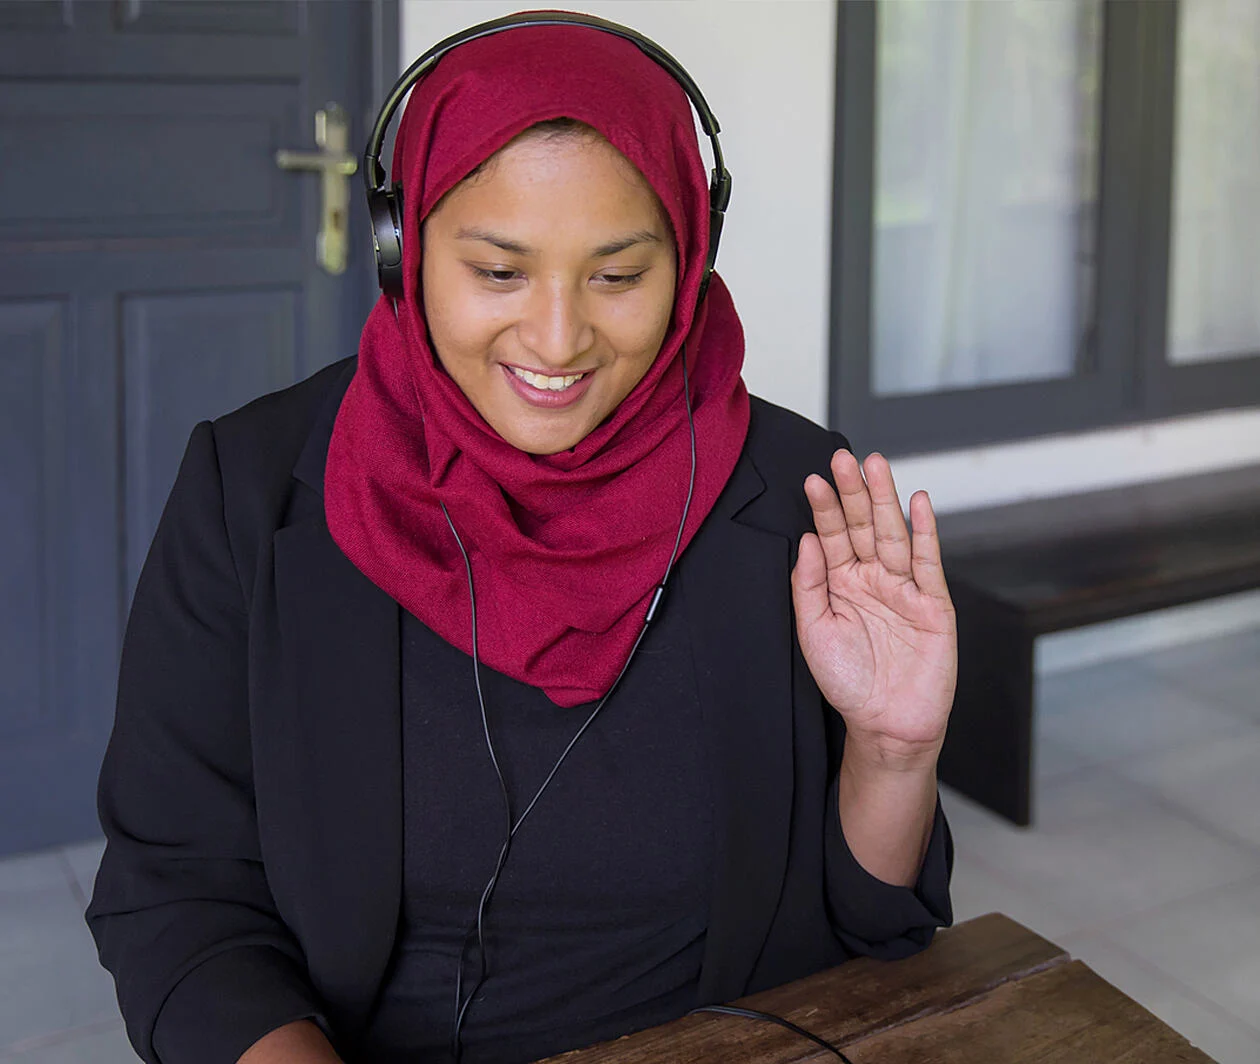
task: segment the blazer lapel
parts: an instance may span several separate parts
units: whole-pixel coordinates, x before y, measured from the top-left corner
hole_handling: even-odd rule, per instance
[[[342,1030],[356,1031],[367,1017],[394,944],[402,887],[402,800],[399,606],[357,570],[331,539],[323,514],[323,470],[332,417],[314,429],[294,472],[299,481],[289,524],[274,535],[275,602],[280,652],[280,715],[273,732],[273,754],[281,766],[277,802],[284,803],[284,837],[273,840],[288,858],[271,864],[291,880],[278,885],[296,910],[286,914],[302,941],[312,977],[335,1014],[329,1018]]]
[[[689,549],[690,556],[678,572],[693,642],[702,711],[713,745],[716,850],[713,892],[699,990],[700,1001],[728,1000],[742,995],[774,916],[786,869],[793,784],[792,639],[789,577],[791,544],[785,535],[756,526],[749,516],[766,485],[745,452],[716,507]]]

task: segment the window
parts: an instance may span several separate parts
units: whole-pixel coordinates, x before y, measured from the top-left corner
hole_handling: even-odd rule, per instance
[[[1174,114],[1170,294],[1168,305],[1167,352],[1169,361],[1177,365],[1244,356],[1260,349],[1260,5],[1255,0],[1189,1],[1180,6],[1176,66],[1176,93]]]
[[[1160,2],[879,0],[839,4],[833,262],[831,420],[868,450],[921,451],[1082,429],[1260,400],[1260,58],[1260,6],[1253,0],[1186,0],[1176,5]]]
[[[907,394],[1005,382],[1065,377],[1073,373],[1090,331],[1096,186],[1100,5],[1092,0],[1052,4],[893,3],[879,9],[876,58],[876,121],[872,305],[872,389],[875,395]]]

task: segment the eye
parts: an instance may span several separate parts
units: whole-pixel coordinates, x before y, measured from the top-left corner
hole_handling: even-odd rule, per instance
[[[640,283],[647,270],[643,270],[632,274],[597,274],[595,280],[603,285],[616,288],[628,288]]]
[[[518,279],[520,275],[518,271],[506,268],[498,269],[486,269],[470,264],[470,268],[478,279],[485,281],[493,286],[505,286]]]

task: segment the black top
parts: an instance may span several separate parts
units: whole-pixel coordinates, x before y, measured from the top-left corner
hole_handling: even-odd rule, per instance
[[[514,840],[484,925],[489,972],[461,1032],[465,1064],[521,1063],[674,1019],[695,1004],[707,916],[713,842],[710,785],[689,637],[677,611],[663,607],[620,686],[564,762]],[[454,1014],[455,973],[480,895],[493,870],[506,830],[502,794],[488,754],[470,659],[404,611],[402,629],[404,883],[399,938],[378,1009],[357,1056],[377,1064],[446,1060]],[[489,729],[517,818],[596,703],[570,708],[557,707],[542,691],[481,666]],[[475,935],[464,958],[464,995],[477,977]]]

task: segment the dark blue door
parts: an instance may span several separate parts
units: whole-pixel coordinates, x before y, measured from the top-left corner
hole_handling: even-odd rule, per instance
[[[322,192],[320,175],[278,169],[277,149],[314,150],[314,112],[335,101],[350,115],[350,151],[360,151],[382,79],[396,74],[396,41],[383,36],[392,4],[325,0],[21,0],[0,3],[0,853],[36,848],[94,834],[94,781],[111,719],[119,644],[128,599],[191,427],[352,352],[372,294],[364,214],[353,195],[347,270],[334,277],[315,262]]]

